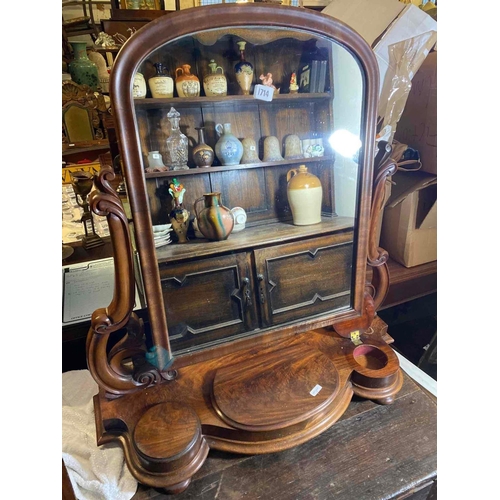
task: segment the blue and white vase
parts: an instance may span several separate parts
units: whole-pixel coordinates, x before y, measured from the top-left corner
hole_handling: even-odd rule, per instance
[[[216,124],[215,129],[219,136],[219,139],[215,146],[215,153],[223,166],[237,165],[239,164],[243,154],[243,146],[237,137],[232,134],[231,129],[231,123],[226,123],[224,124]]]

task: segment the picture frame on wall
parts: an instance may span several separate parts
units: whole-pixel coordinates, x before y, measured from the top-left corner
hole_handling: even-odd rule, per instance
[[[120,0],[120,9],[137,10],[160,10],[160,0]]]

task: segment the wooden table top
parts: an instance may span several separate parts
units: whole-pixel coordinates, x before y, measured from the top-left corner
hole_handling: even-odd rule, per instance
[[[194,478],[187,490],[178,495],[167,495],[157,490],[140,485],[132,500],[167,499],[184,500],[191,499],[218,500],[247,498],[268,500],[325,499],[345,500],[412,499],[419,500],[432,497],[434,483],[437,479],[437,401],[405,375],[404,384],[392,405],[384,406],[365,400],[355,398],[339,421],[321,435],[304,444],[283,452],[264,455],[246,456],[236,456],[216,451],[210,451],[208,459]]]

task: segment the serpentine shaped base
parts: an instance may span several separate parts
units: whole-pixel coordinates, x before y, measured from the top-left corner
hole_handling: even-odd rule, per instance
[[[192,477],[203,464],[210,449],[246,454],[257,454],[281,451],[308,441],[333,425],[346,410],[354,394],[386,404],[390,403],[403,384],[397,356],[382,339],[385,324],[377,317],[371,328],[355,343],[329,329],[319,329],[262,344],[261,348],[252,347],[211,359],[205,359],[186,366],[173,364],[178,374],[176,379],[115,399],[107,399],[104,390],[94,398],[95,403],[98,444],[119,441],[123,447],[128,468],[140,483],[176,494],[188,487]]]

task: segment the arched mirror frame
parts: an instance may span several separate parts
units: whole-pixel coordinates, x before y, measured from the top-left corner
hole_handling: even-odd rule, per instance
[[[368,295],[365,281],[367,263],[377,269],[384,267],[387,254],[377,247],[374,238],[377,214],[380,209],[385,179],[394,169],[394,162],[389,158],[390,150],[379,151],[375,160],[375,134],[378,88],[378,69],[372,50],[360,36],[347,26],[332,18],[302,9],[251,4],[214,6],[187,10],[153,21],[127,41],[117,59],[111,77],[112,105],[123,156],[124,169],[143,277],[146,287],[153,342],[170,353],[166,315],[152,231],[152,224],[132,93],[134,75],[148,55],[170,41],[204,30],[252,25],[300,30],[331,40],[343,46],[358,60],[364,81],[361,132],[363,148],[359,161],[355,278],[352,308],[320,319],[302,322],[295,331],[303,335],[302,340],[288,342],[286,348],[269,346],[233,352],[225,345],[222,350],[214,349],[205,358],[199,357],[192,368],[188,362],[174,363],[171,370],[159,371],[144,362],[144,345],[133,334],[108,350],[107,341],[110,333],[125,326],[131,334],[138,320],[133,314],[133,257],[127,218],[109,182],[107,171],[96,180],[99,192],[90,198],[94,212],[108,216],[118,278],[112,303],[107,308],[94,311],[87,344],[88,366],[101,390],[94,400],[98,445],[117,440],[123,445],[128,468],[140,482],[175,493],[184,490],[207,457],[209,448],[239,453],[263,453],[280,451],[307,441],[330,427],[345,411],[353,394],[389,405],[403,384],[397,357],[379,336],[360,346],[348,333],[370,327],[381,294]],[[322,378],[321,394],[288,395],[290,404],[282,405],[276,391],[293,389],[295,384],[285,384],[290,379],[316,381]],[[377,271],[375,275],[383,294],[387,286],[387,272]],[[309,335],[313,335],[317,346],[329,339],[331,349],[311,349]],[[135,358],[133,376],[121,364],[124,358]],[[310,331],[331,324],[338,334]],[[377,366],[364,364],[365,357]],[[376,176],[373,171],[374,159],[377,164]],[[269,416],[277,416],[278,420],[269,421]],[[263,378],[261,386],[253,382]],[[181,441],[186,445],[172,446]],[[280,366],[279,371],[268,366]]]
[[[181,37],[205,30],[229,27],[242,27],[253,25],[267,27],[303,30],[338,43],[347,49],[359,63],[364,80],[363,113],[361,124],[363,154],[360,158],[360,176],[358,214],[358,222],[353,309],[338,314],[338,320],[354,320],[363,314],[367,253],[367,242],[371,197],[378,88],[378,69],[372,50],[364,40],[348,26],[335,19],[303,9],[252,4],[248,5],[213,6],[209,9],[191,9],[160,18],[148,24],[147,29],[140,30],[126,42],[117,59],[110,80],[111,96],[119,140],[123,147],[124,173],[128,187],[131,210],[136,230],[136,239],[143,278],[146,284],[146,295],[150,316],[152,335],[155,344],[169,351],[167,320],[163,303],[158,266],[156,260],[150,213],[142,208],[148,205],[143,161],[141,152],[132,94],[133,78],[143,61],[155,50]]]

